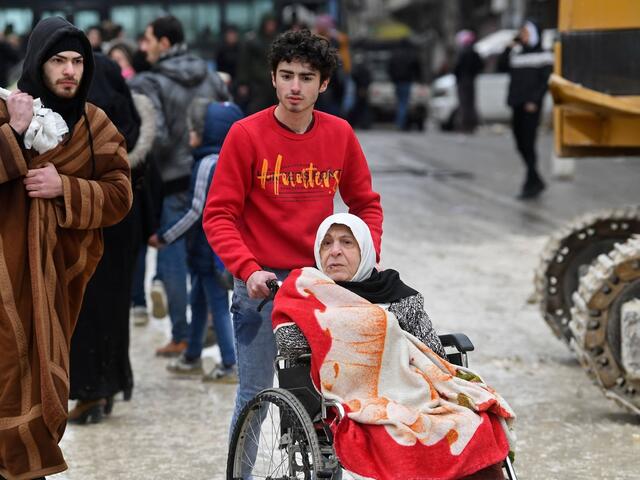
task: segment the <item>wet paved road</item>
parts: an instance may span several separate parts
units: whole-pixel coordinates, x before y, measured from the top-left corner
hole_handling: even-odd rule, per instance
[[[469,335],[477,347],[471,358],[472,366],[502,393],[519,415],[517,469],[521,479],[640,479],[640,420],[617,408],[592,385],[567,348],[552,336],[536,307],[525,302],[533,290],[532,275],[547,235],[575,215],[597,208],[608,208],[639,201],[640,160],[582,160],[572,183],[550,181],[549,189],[540,201],[524,204],[514,199],[523,172],[508,133],[487,128],[474,137],[447,136],[434,132],[405,134],[375,131],[358,133],[373,170],[375,188],[382,194],[385,213],[382,265],[399,269],[405,281],[425,294],[427,308],[439,332],[462,331]],[[168,319],[133,328],[131,352],[136,384],[131,402],[117,401],[112,418],[99,425],[69,426],[62,443],[70,468],[53,479],[84,480],[121,479],[224,479],[228,425],[233,403],[234,386],[203,384],[194,379],[178,379],[165,372],[165,361],[152,356],[155,348],[167,340]],[[549,152],[551,138],[545,134],[540,143],[540,152]]]

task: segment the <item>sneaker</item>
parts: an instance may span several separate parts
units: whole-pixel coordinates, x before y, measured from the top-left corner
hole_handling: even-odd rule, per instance
[[[164,346],[157,349],[156,352],[156,356],[167,357],[177,357],[185,351],[188,345],[186,341],[176,342],[172,340]]]
[[[187,358],[183,352],[179,357],[172,360],[167,364],[166,369],[171,372],[182,375],[202,375],[203,373],[202,362],[201,358],[199,358],[192,360],[187,359]]]
[[[134,326],[142,326],[146,325],[149,321],[149,317],[147,309],[145,306],[134,306],[131,310],[131,314],[133,317],[133,322]]]
[[[163,282],[160,280],[153,280],[151,288],[150,293],[152,304],[152,313],[153,317],[159,319],[163,318],[168,315],[167,301],[167,297]]]
[[[202,380],[204,382],[224,383],[229,384],[238,384],[238,378],[237,369],[236,365],[226,366],[219,364],[214,367],[211,371],[203,375]]]

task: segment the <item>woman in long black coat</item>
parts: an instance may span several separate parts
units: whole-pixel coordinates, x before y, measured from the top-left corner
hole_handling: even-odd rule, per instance
[[[73,423],[97,422],[101,420],[104,413],[110,414],[114,395],[122,391],[128,399],[133,387],[133,377],[129,356],[129,313],[133,267],[142,238],[135,204],[125,219],[116,225],[103,230],[104,242],[104,254],[85,292],[81,311],[71,344],[70,375],[70,398],[79,400],[69,414],[69,421]],[[140,121],[129,90],[120,72],[120,68],[106,56],[95,53],[96,69],[88,100],[104,110],[125,138],[129,151],[136,143],[139,135]]]

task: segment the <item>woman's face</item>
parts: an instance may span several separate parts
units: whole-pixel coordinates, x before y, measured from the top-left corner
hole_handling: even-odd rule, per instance
[[[120,67],[123,71],[132,67],[128,59],[124,53],[118,48],[114,48],[110,53],[110,58],[116,62]]]
[[[529,39],[529,30],[524,26],[520,28],[519,33],[519,37],[523,45],[528,45]]]
[[[334,224],[329,229],[320,244],[320,257],[322,269],[333,281],[348,281],[352,279],[356,273],[360,263],[361,255],[359,246],[349,227],[338,224]]]

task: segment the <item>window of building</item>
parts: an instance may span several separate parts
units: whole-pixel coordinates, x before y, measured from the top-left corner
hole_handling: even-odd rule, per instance
[[[58,16],[64,18],[66,18],[66,14],[64,11],[60,10],[46,10],[42,12],[41,19],[47,18],[49,17]]]
[[[139,35],[144,33],[146,26],[159,16],[168,14],[160,4],[144,4],[137,6],[115,6],[111,8],[110,17],[113,23],[121,25],[130,38],[135,38]]]
[[[235,25],[242,30],[249,30],[252,26],[252,20],[248,2],[243,1],[239,1],[228,4],[227,9],[227,22]]]
[[[88,27],[100,24],[100,16],[98,11],[92,10],[81,10],[74,13],[74,23],[80,30],[86,31]]]
[[[111,21],[115,24],[121,25],[129,37],[134,38],[140,33],[143,27],[138,24],[138,7],[130,6],[118,6],[116,7],[112,7],[110,14]]]
[[[256,0],[254,3],[254,24],[258,24],[263,15],[267,13],[273,13],[273,0]]]
[[[9,8],[0,10],[0,30],[4,31],[10,24],[13,28],[13,32],[19,35],[25,34],[31,30],[33,19],[33,14],[31,9],[13,9]]]
[[[189,43],[199,43],[213,41],[215,37],[219,32],[220,20],[220,11],[219,6],[215,4],[194,3],[192,4],[176,5],[169,7],[169,13],[173,15],[182,22],[185,34],[186,41]]]

